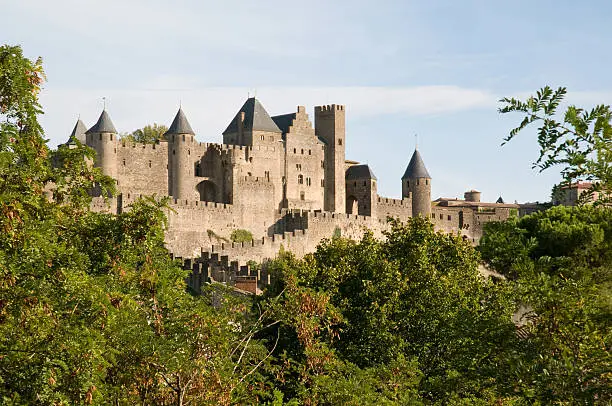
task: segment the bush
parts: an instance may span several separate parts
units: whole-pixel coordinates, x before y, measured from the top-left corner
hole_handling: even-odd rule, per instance
[[[253,236],[251,232],[247,230],[243,229],[237,229],[231,232],[230,239],[233,242],[249,242],[253,240]]]

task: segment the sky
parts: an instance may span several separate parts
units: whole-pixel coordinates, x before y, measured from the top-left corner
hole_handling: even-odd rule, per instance
[[[40,97],[45,113],[41,120],[51,147],[66,141],[78,117],[92,127],[102,110],[104,96],[108,112],[119,132],[130,132],[153,122],[169,125],[181,104],[200,142],[222,142],[221,134],[248,96],[256,95],[271,115],[295,112],[298,105],[305,105],[312,120],[314,105],[345,104],[347,117],[346,157],[370,165],[378,180],[378,193],[387,197],[401,197],[401,178],[418,141],[419,150],[432,177],[432,197],[462,197],[465,190],[480,189],[484,201],[494,201],[501,195],[506,202],[548,201],[552,185],[560,180],[559,169],[539,173],[531,167],[539,155],[535,129],[524,133],[502,148],[502,140],[522,117],[498,114],[499,99],[507,96],[526,97],[545,85],[568,87],[568,103],[586,107],[612,102],[611,47],[612,2],[605,0],[517,0],[510,2],[482,0],[274,1],[225,0],[221,1],[95,0],[0,0],[3,18],[0,27],[0,44],[21,45],[28,58],[42,57],[48,80]]]

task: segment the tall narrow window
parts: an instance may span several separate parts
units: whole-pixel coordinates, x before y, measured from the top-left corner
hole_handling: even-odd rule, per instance
[[[305,194],[304,192],[300,192],[300,200],[305,200]]]
[[[303,176],[304,175],[300,174],[298,176],[298,184],[303,184]]]

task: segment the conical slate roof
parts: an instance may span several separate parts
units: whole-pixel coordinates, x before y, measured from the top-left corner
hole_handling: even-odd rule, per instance
[[[497,199],[496,203],[500,204],[504,204],[505,203],[502,197],[501,196]]]
[[[422,159],[420,154],[416,148],[411,159],[407,168],[402,178],[403,179],[427,178],[432,179],[428,172]]]
[[[78,119],[72,132],[70,135],[68,140],[66,144],[68,145],[75,144],[75,140],[77,140],[84,144],[85,144],[86,140],[86,134],[87,128],[83,122],[81,121],[83,120]]]
[[[93,133],[118,133],[114,126],[111,120],[109,115],[106,110],[103,110],[96,124],[86,131],[86,134]]]
[[[346,180],[369,179],[375,180],[377,179],[370,168],[368,164],[363,164],[359,165],[352,165],[346,170],[345,177]]]
[[[244,125],[243,129],[247,131],[266,131],[268,132],[283,133],[271,118],[263,106],[256,98],[252,97],[247,99],[247,100],[238,112],[223,134],[236,133],[238,132],[238,125],[241,113],[244,113]]]
[[[181,107],[179,109],[170,127],[165,134],[188,134],[195,135]]]

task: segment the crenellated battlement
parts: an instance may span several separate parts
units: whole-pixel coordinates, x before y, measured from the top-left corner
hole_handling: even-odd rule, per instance
[[[329,105],[315,106],[315,111],[316,113],[323,112],[344,111],[346,106],[342,105],[330,104],[332,105]]]

